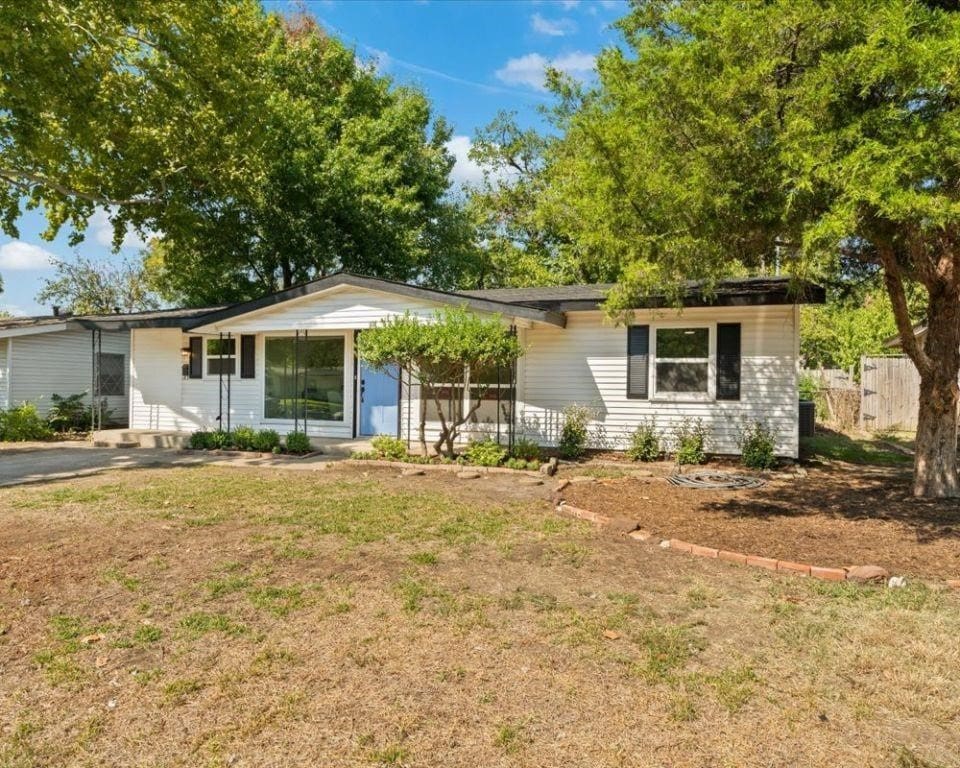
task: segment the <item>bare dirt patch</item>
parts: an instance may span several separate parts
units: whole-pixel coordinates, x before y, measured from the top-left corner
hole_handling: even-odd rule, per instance
[[[789,560],[836,567],[870,563],[880,565],[895,573],[940,579],[960,577],[960,501],[932,502],[914,499],[910,494],[909,475],[890,469],[845,466],[811,469],[806,477],[775,479],[760,489],[732,491],[677,488],[661,478],[600,478],[591,483],[577,483],[564,490],[564,498],[573,504],[607,514],[636,518],[640,525],[666,538],[677,538],[707,546]]]
[[[120,472],[0,492],[0,766],[168,766],[796,766],[952,765],[960,750],[959,599],[915,584],[903,590],[879,590],[762,574],[662,551],[554,515],[547,486],[522,486],[508,474],[463,481],[443,473],[400,479],[395,470],[330,469],[314,473],[204,466]]]

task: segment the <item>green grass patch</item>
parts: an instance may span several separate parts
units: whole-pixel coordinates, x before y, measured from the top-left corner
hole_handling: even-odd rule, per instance
[[[217,632],[232,636],[238,636],[243,634],[247,631],[245,626],[224,614],[215,614],[204,612],[193,612],[179,621],[179,626],[189,634],[198,637],[205,635],[212,632]]]
[[[839,433],[830,433],[800,439],[801,457],[809,459],[822,459],[840,461],[856,464],[887,466],[907,466],[913,463],[912,457],[892,449],[873,439],[867,438],[855,438]]]
[[[103,573],[103,577],[106,581],[118,584],[125,589],[129,591],[134,592],[138,590],[142,583],[141,579],[128,575],[116,565],[107,569]]]
[[[207,591],[211,599],[216,599],[235,592],[242,591],[251,586],[252,582],[251,577],[232,574],[226,576],[210,579],[204,582],[204,587]]]
[[[201,681],[191,678],[185,678],[172,681],[163,687],[163,695],[167,702],[171,704],[178,705],[185,703],[189,696],[202,690],[204,685]]]
[[[285,617],[295,610],[304,606],[306,602],[302,587],[296,586],[281,587],[275,586],[267,586],[249,590],[248,595],[251,602],[258,608],[268,611],[278,617]]]

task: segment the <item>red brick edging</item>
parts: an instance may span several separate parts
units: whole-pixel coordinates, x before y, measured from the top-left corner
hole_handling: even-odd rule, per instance
[[[846,568],[826,567],[713,548],[676,539],[664,539],[660,541],[660,547],[701,557],[718,559],[726,562],[760,568],[772,571],[811,577],[829,581],[847,581],[850,577]],[[646,541],[654,538],[653,534],[638,527],[636,523],[628,518],[618,518],[570,505],[563,500],[560,494],[569,481],[562,481],[558,484],[554,497],[555,511],[565,516],[586,520],[599,525],[611,527],[636,540]],[[945,579],[946,586],[955,589],[960,589],[960,579]]]

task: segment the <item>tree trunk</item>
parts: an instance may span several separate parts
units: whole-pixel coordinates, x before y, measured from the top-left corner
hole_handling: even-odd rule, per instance
[[[957,431],[958,375],[960,371],[960,276],[952,253],[944,252],[937,258],[929,261],[921,248],[908,260],[899,259],[893,245],[878,238],[878,250],[903,350],[914,363],[920,375],[920,395],[915,450],[913,493],[916,497],[933,498],[960,498],[960,484],[957,473]],[[903,262],[912,263],[912,275],[923,284],[928,293],[926,337],[921,349],[910,321],[904,285]]]
[[[957,432],[958,376],[960,372],[960,321],[956,297],[931,296],[924,352],[931,364],[927,370],[921,370],[919,409],[916,441],[914,495],[927,498],[954,498],[960,496],[960,484],[957,472]]]

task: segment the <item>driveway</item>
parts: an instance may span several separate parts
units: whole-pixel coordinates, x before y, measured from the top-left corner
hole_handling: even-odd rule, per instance
[[[198,459],[167,450],[97,448],[79,443],[32,444],[26,447],[15,447],[0,449],[0,487],[62,479],[92,474],[111,469],[121,469],[169,464],[183,464],[198,463]]]
[[[176,449],[127,448],[96,448],[85,442],[73,441],[58,443],[27,443],[0,447],[0,488],[30,483],[67,479],[111,470],[178,465],[212,464],[232,466],[263,466],[299,470],[317,470],[329,465],[334,456],[313,456],[302,459],[279,457],[263,458],[259,454],[245,455],[241,454],[223,455],[195,453],[183,453]]]

